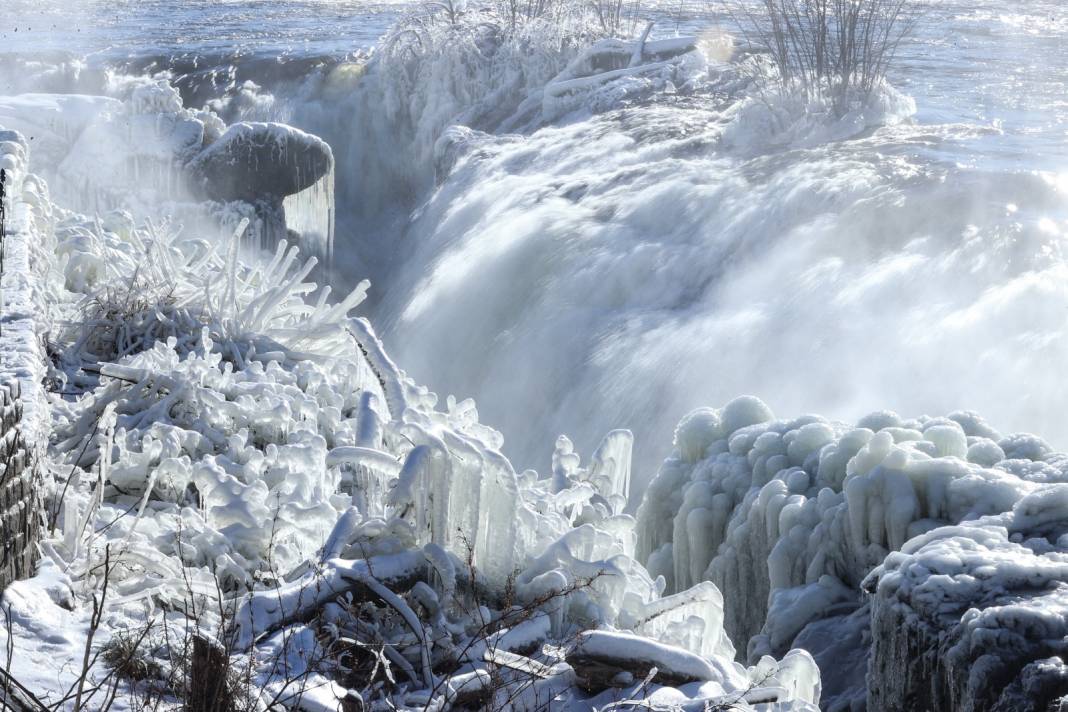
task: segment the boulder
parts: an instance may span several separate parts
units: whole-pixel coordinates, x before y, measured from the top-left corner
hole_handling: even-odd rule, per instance
[[[273,123],[239,123],[233,125],[217,140],[194,157],[189,165],[194,182],[207,198],[218,201],[240,200],[249,202],[269,196],[280,199],[307,189],[328,173],[333,168],[333,156],[329,145],[319,138],[283,124]]]

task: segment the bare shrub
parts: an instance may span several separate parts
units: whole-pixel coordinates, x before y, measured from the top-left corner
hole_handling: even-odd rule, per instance
[[[143,635],[128,631],[121,631],[114,634],[102,648],[102,662],[120,677],[131,682],[143,682],[162,679],[163,673],[162,667],[145,648]]]
[[[497,16],[489,21],[499,22],[503,29],[514,32],[528,23],[535,21],[549,22],[568,32],[588,30],[606,37],[621,38],[634,33],[641,8],[641,0],[492,0],[488,2],[462,2],[458,0],[428,0],[424,5],[430,12],[442,18],[450,24],[457,25],[465,12],[470,12],[472,7],[478,10],[488,9]]]
[[[639,12],[641,7],[640,0],[589,0],[589,8],[605,36],[612,37],[621,37],[625,35],[634,33]]]
[[[159,310],[172,307],[174,303],[171,287],[150,282],[145,276],[135,273],[129,283],[121,286],[111,284],[85,300],[81,306],[83,340],[77,344],[103,361],[113,361],[142,349],[146,346],[141,335],[156,321]]]
[[[923,7],[923,0],[723,0],[725,7],[741,31],[743,38],[750,46],[767,52],[777,71],[777,79],[781,88],[802,90],[808,100],[827,95],[838,117],[847,113],[855,101],[866,101],[884,77],[902,41],[914,28]]]
[[[522,23],[546,16],[560,5],[560,0],[501,0],[501,10],[508,23],[509,27],[513,30]]]

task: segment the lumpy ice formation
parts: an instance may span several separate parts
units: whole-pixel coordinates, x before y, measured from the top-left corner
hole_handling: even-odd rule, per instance
[[[947,417],[906,419],[890,412],[873,413],[852,426],[812,416],[779,421],[760,400],[744,396],[719,410],[699,409],[681,420],[675,434],[675,449],[645,493],[638,515],[638,556],[675,591],[709,579],[724,593],[725,631],[753,660],[803,646],[823,669],[825,709],[846,709],[865,702],[874,709],[1037,709],[1065,694],[1065,678],[1051,642],[1067,632],[1059,614],[1068,527],[1062,506],[1068,493],[1068,459],[1035,435],[1002,435],[973,412],[956,412]],[[870,665],[849,666],[840,664],[843,655]]]

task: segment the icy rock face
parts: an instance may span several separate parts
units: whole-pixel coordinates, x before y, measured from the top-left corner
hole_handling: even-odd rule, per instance
[[[44,305],[52,288],[48,277],[55,263],[54,211],[45,182],[28,171],[32,145],[23,133],[0,125],[0,167],[5,173],[4,202],[6,237],[3,247],[3,270],[0,294],[0,316],[3,322],[0,343],[0,383],[10,386],[19,385],[22,412],[21,436],[33,452],[44,445],[47,434],[47,408],[42,384],[48,370],[45,364],[43,334],[51,330],[56,313]]]
[[[974,658],[959,663],[938,680],[894,667],[913,658],[950,669],[954,657],[942,658],[939,641],[976,628],[963,613],[976,605],[985,609],[993,592],[1013,589],[994,574],[1003,556],[1007,562],[1024,555],[1046,567],[1058,561],[1060,487],[1068,478],[1066,459],[1033,435],[1002,436],[975,414],[960,412],[947,417],[906,420],[886,411],[865,417],[854,428],[810,415],[790,421],[776,420],[766,406],[751,398],[740,398],[720,410],[701,409],[684,418],[676,430],[675,450],[647,491],[638,514],[638,559],[647,561],[651,574],[664,574],[670,591],[710,579],[724,592],[725,630],[750,655],[779,654],[806,641],[818,661],[835,670],[840,658],[864,659],[871,643],[873,685],[953,684],[961,690],[953,702],[982,694],[967,691]],[[957,552],[948,558],[916,559],[919,551],[937,548],[927,541],[955,540],[948,526],[963,523],[973,538],[983,532],[985,552],[976,551],[965,565]],[[902,614],[894,590],[916,591],[905,585],[907,571],[928,582],[929,617]],[[860,584],[880,564],[886,569],[871,610],[871,635],[866,630]],[[985,614],[985,629],[1008,628],[995,634],[976,632],[977,639],[1015,635],[1007,615]],[[1036,643],[1009,657],[1020,663],[1007,680],[1025,665],[1053,654]],[[1014,575],[1042,590],[1057,574],[1031,572],[1026,565]],[[856,681],[834,687],[845,707],[864,694]],[[934,562],[957,562],[956,583],[949,583]],[[987,528],[1002,521],[1001,541],[1018,543],[1002,551]],[[876,702],[904,699],[897,689],[873,692]],[[917,658],[917,631],[930,633],[923,646],[931,655]],[[947,607],[942,582],[957,596],[957,608]],[[897,624],[897,637],[879,638]],[[1034,684],[1035,669],[1019,685]],[[974,640],[957,649],[977,650]],[[981,568],[986,557],[994,568]]]
[[[321,139],[284,124],[274,123],[237,123],[190,161],[188,165],[196,191],[208,200],[252,204],[262,227],[258,230],[260,247],[269,250],[286,237],[287,229],[295,232],[303,249],[329,262],[333,244],[334,216],[334,158],[330,147]]]
[[[240,200],[252,202],[270,195],[280,199],[311,187],[333,169],[333,155],[329,146],[321,139],[286,125],[274,123],[239,123],[232,126],[217,140],[192,159],[189,166],[205,196],[215,200]]]
[[[1023,497],[1009,512],[950,527],[943,527],[910,540],[901,551],[890,554],[864,584],[872,594],[872,664],[869,686],[871,708],[882,710],[1048,710],[1068,704],[1068,671],[1063,660],[1063,642],[1068,634],[1068,547],[1068,485],[1047,486]]]

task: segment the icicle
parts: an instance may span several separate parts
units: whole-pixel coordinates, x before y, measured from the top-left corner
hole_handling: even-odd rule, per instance
[[[330,267],[333,249],[335,213],[334,196],[334,170],[332,166],[329,171],[313,185],[297,194],[288,196],[284,199],[283,204],[287,228],[301,235],[301,245],[305,254],[315,255],[320,258],[325,269]]]

